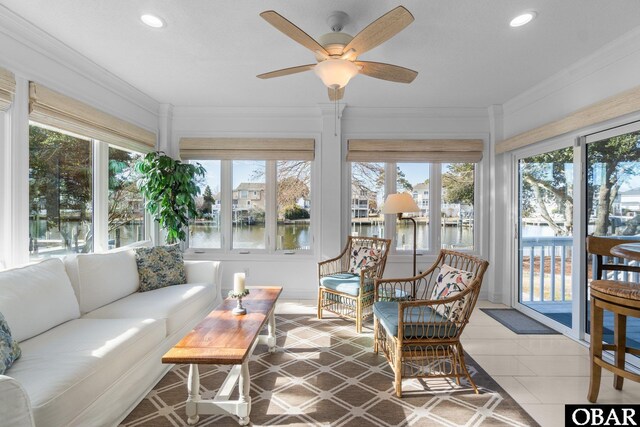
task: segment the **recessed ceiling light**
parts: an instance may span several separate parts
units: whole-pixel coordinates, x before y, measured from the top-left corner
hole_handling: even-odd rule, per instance
[[[149,14],[145,14],[140,17],[140,18],[143,23],[153,28],[161,28],[165,26],[165,21],[160,18],[154,15]]]
[[[534,11],[528,11],[517,16],[510,21],[510,26],[513,27],[519,27],[524,25],[532,21],[537,15],[538,14]]]

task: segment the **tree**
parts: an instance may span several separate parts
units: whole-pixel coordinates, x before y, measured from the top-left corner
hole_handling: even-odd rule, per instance
[[[400,192],[412,192],[413,190],[413,185],[407,180],[405,175],[403,171],[398,167],[396,172],[397,176],[396,179],[397,191]]]
[[[573,150],[571,146],[567,148],[526,158],[520,161],[520,171],[522,180],[521,187],[521,209],[523,215],[540,215],[554,231],[554,235],[571,235],[573,226],[573,213],[572,178],[567,181],[567,165],[573,164]],[[553,213],[559,213],[562,218],[561,222],[554,217]]]
[[[598,236],[612,234],[610,216],[621,186],[640,174],[639,132],[634,132],[587,144],[587,151],[587,218],[595,217],[593,233]],[[520,160],[521,179],[521,207],[523,215],[537,214],[547,221],[557,235],[571,235],[573,226],[573,180],[566,165],[573,164],[573,147],[566,148]],[[559,214],[563,224],[554,218],[553,213]]]
[[[29,129],[29,190],[30,208],[35,220],[40,219],[40,214],[46,212],[46,230],[56,229],[60,233],[65,247],[86,252],[92,249],[91,219],[92,221],[92,154],[91,145],[89,141],[32,125]],[[41,232],[36,221],[36,227],[31,236],[37,240]],[[78,240],[85,240],[84,247],[79,247]]]
[[[109,170],[108,179],[109,196],[108,217],[108,232],[116,230],[134,221],[142,221],[143,215],[142,211],[135,202],[142,201],[133,173],[133,167],[135,163],[140,157],[140,155],[111,147],[109,149],[109,162],[108,166]]]
[[[452,163],[447,165],[447,171],[442,175],[443,195],[443,200],[445,203],[474,205],[475,163]]]
[[[587,190],[587,219],[592,217],[594,210],[596,214],[594,235],[605,235],[610,234],[610,214],[613,210],[613,204],[617,197],[621,185],[640,174],[640,131],[621,135],[588,144],[587,149],[587,158],[589,166],[587,173],[587,180],[589,184]]]
[[[204,192],[203,191],[202,204],[197,208],[201,216],[210,215],[212,212],[213,205],[215,204],[215,200],[213,196],[212,191],[209,185],[206,185]]]

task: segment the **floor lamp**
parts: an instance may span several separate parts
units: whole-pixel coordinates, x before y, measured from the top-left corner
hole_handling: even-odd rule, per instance
[[[416,263],[417,241],[417,225],[415,219],[412,217],[403,217],[403,213],[420,212],[420,210],[410,193],[398,193],[396,194],[389,194],[386,199],[382,211],[383,214],[397,214],[398,219],[408,220],[413,223],[413,276],[416,276]]]

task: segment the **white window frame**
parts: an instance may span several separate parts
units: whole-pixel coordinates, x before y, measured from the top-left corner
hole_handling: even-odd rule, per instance
[[[480,181],[483,180],[482,162],[474,163],[474,208],[473,249],[460,249],[461,252],[476,254],[482,253],[483,245],[480,241],[479,226],[482,220],[481,203],[482,198]],[[428,195],[433,196],[428,199],[428,206],[430,218],[440,218],[441,209],[442,169],[442,163],[414,162],[429,165],[429,186]],[[436,227],[430,227],[429,240],[429,249],[417,249],[417,256],[435,256],[441,248],[441,229],[439,221]],[[385,181],[383,186],[384,200],[389,194],[396,193],[397,162],[384,163],[385,173]],[[384,232],[386,238],[391,238],[392,241],[390,255],[409,256],[413,254],[412,250],[397,249],[396,234],[396,221],[385,221]],[[352,170],[352,165],[348,162],[347,172],[348,176],[349,199],[353,201]],[[351,231],[351,222],[352,214],[351,205],[349,205],[347,229]]]
[[[265,221],[264,248],[255,249],[239,248],[233,248],[233,225],[232,220],[233,210],[232,206],[234,193],[238,194],[238,204],[242,191],[233,191],[233,160],[220,160],[221,164],[220,190],[221,216],[221,248],[199,248],[190,246],[188,234],[185,243],[185,253],[227,255],[233,256],[240,255],[249,257],[255,255],[259,258],[263,256],[279,255],[311,256],[314,252],[314,237],[316,228],[319,220],[313,216],[318,207],[316,191],[316,162],[311,160],[310,174],[311,212],[309,249],[289,250],[277,249],[277,160],[265,160]],[[262,198],[262,192],[246,190],[248,199],[253,193],[260,201]],[[246,201],[252,206],[251,200]]]

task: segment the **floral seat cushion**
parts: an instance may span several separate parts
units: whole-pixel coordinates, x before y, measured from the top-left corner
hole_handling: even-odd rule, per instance
[[[430,299],[435,300],[450,298],[462,292],[470,285],[474,278],[474,274],[470,272],[453,268],[448,265],[444,264],[440,267],[440,272],[437,277],[435,285]],[[460,318],[462,309],[464,308],[467,296],[448,304],[435,305],[435,310],[445,318],[454,321]]]

